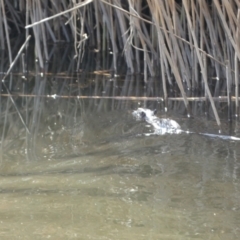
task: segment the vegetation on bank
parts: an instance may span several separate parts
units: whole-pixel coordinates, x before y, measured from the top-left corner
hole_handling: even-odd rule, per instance
[[[35,41],[35,50],[36,56],[39,60],[39,65],[43,68],[45,60],[49,59],[48,42],[73,42],[78,60],[81,60],[83,52],[86,47],[100,51],[105,51],[110,49],[113,53],[113,70],[117,72],[117,54],[123,52],[128,68],[131,73],[139,72],[143,69],[145,82],[148,76],[160,75],[164,92],[164,100],[168,99],[168,86],[176,81],[182,95],[183,100],[187,108],[189,104],[185,89],[197,89],[204,84],[206,99],[210,101],[216,119],[219,125],[220,122],[213,98],[219,94],[220,84],[225,90],[230,110],[231,100],[235,101],[237,116],[239,107],[238,98],[240,47],[240,4],[238,0],[227,1],[223,0],[203,0],[199,1],[179,0],[143,0],[139,1],[127,0],[123,1],[119,0],[87,0],[83,1],[57,0],[48,1],[42,0],[1,0],[0,5],[0,48],[8,50],[10,63],[13,62],[12,49],[12,42],[17,35],[25,32],[26,36],[32,35]],[[214,88],[209,89],[209,83],[214,81]],[[141,67],[144,59],[144,68]]]

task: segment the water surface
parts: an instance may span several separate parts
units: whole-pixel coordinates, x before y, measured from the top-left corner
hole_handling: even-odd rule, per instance
[[[30,124],[34,117],[37,124],[31,125],[31,135],[27,134],[19,119],[6,131],[1,154],[0,185],[0,239],[175,239],[238,239],[240,232],[240,153],[239,142],[192,134],[167,135],[159,136],[147,136],[143,135],[154,130],[144,122],[137,122],[131,115],[132,110],[145,104],[141,102],[135,102],[105,101],[99,109],[100,102],[93,100],[72,105],[75,100],[64,99],[56,100],[43,99],[41,115],[29,114]],[[214,120],[207,120],[203,117],[187,119],[183,114],[170,112],[164,117],[170,117],[179,122],[183,129],[192,131],[217,133],[218,129]],[[225,134],[228,133],[228,123],[223,123]],[[159,115],[163,113],[161,106],[157,104]],[[57,107],[63,105],[76,107],[68,108]],[[236,125],[233,134],[240,129]]]

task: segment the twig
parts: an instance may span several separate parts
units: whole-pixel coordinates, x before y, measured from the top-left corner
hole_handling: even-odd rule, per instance
[[[15,102],[10,91],[6,85],[4,81],[5,81],[5,79],[9,74],[17,60],[24,49],[24,48],[30,39],[32,37],[29,35],[24,43],[18,52],[14,60],[11,64],[7,72],[3,78],[2,81],[2,83],[5,88],[7,92],[9,97],[10,97],[11,101],[13,104],[23,124],[29,134],[30,134],[30,132],[24,121],[22,116],[21,115]]]
[[[16,94],[10,96],[23,97],[29,97],[33,98],[37,97],[46,98],[58,99],[56,98],[63,99],[107,99],[126,100],[141,101],[145,100],[152,101],[164,101],[164,98],[160,97],[151,97],[145,96],[141,97],[137,96],[99,96],[101,95],[95,96],[86,96],[80,95],[76,96],[72,95],[43,95],[25,94]],[[192,102],[195,101],[206,101],[206,97],[185,97],[187,98],[179,97],[168,97],[167,100],[174,101],[185,101],[185,99]],[[222,102],[227,102],[228,100],[227,96],[220,96],[218,97],[212,97],[212,100]],[[8,97],[11,95],[7,94],[0,94],[0,96],[4,97]],[[236,97],[235,96],[231,96],[231,101],[236,101]],[[238,100],[240,100],[240,97],[238,97]]]
[[[30,28],[41,23],[45,22],[60,16],[72,11],[84,6],[92,2],[94,0],[86,0],[86,1],[79,4],[74,7],[67,10],[59,13],[47,18],[45,18],[39,21],[29,25],[25,26],[25,29]]]
[[[16,62],[24,48],[30,39],[31,37],[31,35],[29,35],[24,43],[18,52],[17,55],[14,60],[11,64],[8,70],[5,75],[2,79],[2,83],[4,83],[6,77],[8,76]]]

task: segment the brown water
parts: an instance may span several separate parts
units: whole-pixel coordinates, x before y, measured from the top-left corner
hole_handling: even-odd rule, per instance
[[[240,239],[240,142],[230,141],[193,134],[187,134],[156,136],[146,136],[141,134],[153,131],[143,122],[136,122],[130,113],[138,104],[126,105],[124,109],[118,109],[119,103],[100,111],[94,110],[81,111],[75,114],[59,113],[59,109],[49,114],[46,106],[54,103],[47,101],[41,116],[31,130],[31,135],[26,135],[19,122],[7,132],[4,141],[1,160],[0,179],[0,239],[139,239]],[[187,119],[180,115],[168,115],[180,123],[183,128],[203,132],[210,124],[212,129],[216,122],[202,119]],[[15,128],[20,132],[13,137]]]

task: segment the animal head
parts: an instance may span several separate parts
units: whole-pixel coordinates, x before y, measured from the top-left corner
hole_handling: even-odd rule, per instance
[[[154,127],[154,131],[159,135],[162,135],[168,133],[172,134],[173,133],[181,133],[181,129],[179,124],[175,121],[171,119],[165,118],[159,118],[154,114],[156,114],[156,110],[152,110],[144,108],[138,108],[137,110],[133,111],[133,116],[138,120],[143,120],[145,121]]]
[[[152,111],[152,110],[144,108],[138,108],[137,110],[133,111],[133,116],[136,117],[137,120],[145,120],[150,119],[154,117],[157,111],[155,110]]]

